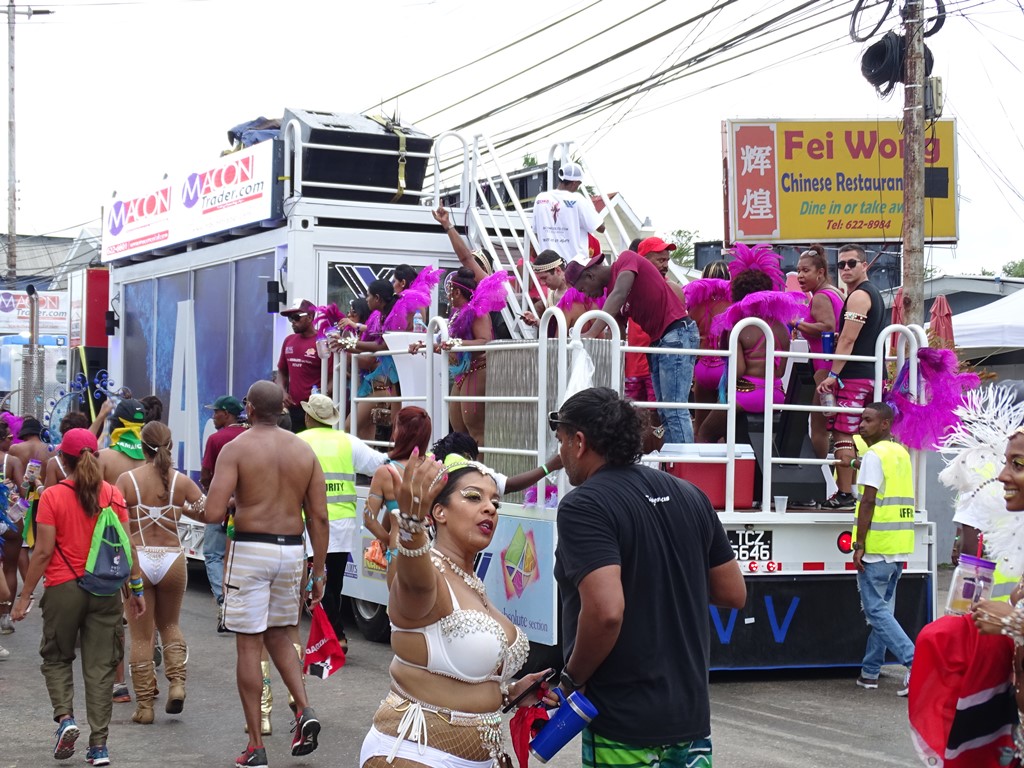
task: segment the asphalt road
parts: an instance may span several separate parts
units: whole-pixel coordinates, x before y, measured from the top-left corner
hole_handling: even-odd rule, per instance
[[[711,690],[714,761],[717,766],[784,768],[800,765],[834,768],[919,765],[908,735],[905,700],[895,696],[903,669],[895,667],[884,669],[881,688],[869,692],[854,685],[855,672],[720,673],[713,677]],[[235,652],[232,636],[215,633],[215,611],[201,567],[193,567],[180,621],[190,647],[188,694],[184,712],[178,716],[165,715],[158,703],[156,724],[146,727],[130,722],[134,704],[115,704],[108,745],[114,766],[230,766],[246,743],[234,679]],[[303,758],[290,757],[290,723],[286,691],[274,672],[274,734],[266,739],[270,766],[357,766],[360,744],[387,686],[388,646],[364,641],[354,628],[349,632],[350,650],[347,666],[326,681],[309,680],[309,696],[323,724],[319,750]],[[54,724],[39,668],[38,645],[41,618],[35,609],[13,634],[0,636],[0,643],[11,652],[10,658],[0,663],[0,768],[51,765]],[[87,741],[84,704],[80,683],[76,702],[83,733],[79,751],[66,765],[82,762]],[[578,742],[564,749],[549,765],[562,768],[580,764]]]

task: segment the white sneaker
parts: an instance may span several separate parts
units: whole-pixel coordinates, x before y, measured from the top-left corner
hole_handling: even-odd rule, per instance
[[[9,613],[0,615],[0,634],[12,634],[15,630],[14,623]]]
[[[10,656],[10,652],[2,646],[0,646],[0,660],[5,660]]]
[[[909,695],[910,679],[910,672],[908,671],[905,676],[902,686],[897,690],[897,696],[902,697],[906,697]]]

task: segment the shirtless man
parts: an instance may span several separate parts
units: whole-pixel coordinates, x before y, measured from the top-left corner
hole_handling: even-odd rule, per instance
[[[224,584],[225,600],[224,623],[236,635],[237,659],[237,682],[249,736],[248,748],[236,759],[236,766],[261,767],[268,765],[260,728],[260,699],[263,677],[259,664],[264,644],[295,702],[297,714],[292,756],[306,755],[315,750],[321,725],[309,704],[290,633],[295,631],[301,604],[305,558],[303,531],[305,527],[313,550],[313,568],[307,587],[309,605],[323,599],[328,528],[325,480],[318,459],[308,444],[277,426],[283,403],[283,390],[272,382],[260,381],[249,387],[246,409],[250,428],[222,448],[207,500],[206,519],[210,524],[224,520],[231,495],[235,498],[235,538],[227,562]],[[275,560],[272,566],[265,565],[268,558]]]

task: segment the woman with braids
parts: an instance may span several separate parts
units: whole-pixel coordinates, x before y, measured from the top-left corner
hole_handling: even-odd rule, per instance
[[[387,351],[387,346],[383,339],[383,319],[389,315],[397,300],[393,286],[388,280],[378,280],[371,282],[367,289],[366,301],[371,313],[357,341],[345,346],[358,353]],[[360,398],[393,396],[398,378],[397,371],[390,356],[377,357],[361,356],[357,358],[360,371],[360,382],[357,393]],[[373,440],[376,431],[372,416],[374,404],[370,399],[358,403],[355,418],[355,431],[351,427],[353,418],[351,413],[346,423],[346,431],[353,432],[363,440]],[[346,317],[341,320],[342,329],[357,325]]]
[[[395,445],[388,454],[388,462],[377,469],[372,478],[364,511],[364,522],[367,528],[383,545],[389,563],[397,550],[398,540],[398,525],[391,519],[398,516],[398,492],[405,467],[414,450],[418,450],[419,454],[425,455],[429,444],[432,426],[430,417],[422,408],[410,406],[400,410],[397,415],[392,436]],[[388,512],[383,520],[379,519],[382,506]]]
[[[807,341],[810,353],[823,353],[822,333],[834,333],[838,327],[843,309],[844,299],[830,279],[826,255],[822,244],[813,244],[800,255],[797,267],[797,276],[801,289],[811,295],[810,316],[807,320],[798,323],[795,328]],[[817,456],[822,459],[827,455],[829,447],[829,432],[824,413],[811,413],[810,424],[812,442]],[[826,378],[831,367],[831,360],[816,359],[812,361],[815,383],[819,384]],[[811,405],[820,405],[820,395],[816,390]]]
[[[391,642],[395,655],[390,667],[391,687],[374,716],[373,725],[363,743],[360,759],[363,768],[410,768],[414,766],[477,768],[511,765],[503,746],[501,705],[545,674],[537,673],[513,680],[530,652],[528,639],[489,599],[482,581],[474,574],[474,558],[491,543],[498,522],[498,490],[489,468],[478,463],[462,461],[448,466],[423,458],[415,448],[405,468],[399,490],[399,551],[391,565],[394,575],[387,609],[392,622]],[[432,543],[427,530],[427,516],[433,519],[437,537]],[[533,704],[537,698],[529,696],[524,703]]]
[[[789,327],[808,315],[803,295],[782,292],[785,280],[779,267],[779,257],[766,246],[758,245],[751,249],[741,243],[735,246],[736,258],[728,264],[732,277],[730,287],[733,304],[713,321],[711,327],[712,336],[720,339],[720,349],[729,349],[731,330],[745,318],[758,317],[768,323],[773,332],[775,352],[788,351],[790,342]],[[766,370],[767,350],[767,337],[759,328],[748,326],[739,333],[736,363],[736,406],[749,413],[764,413],[765,389],[770,388],[773,403],[780,404],[786,399],[780,381],[786,365],[786,359],[776,358],[773,371]],[[711,411],[703,422],[699,435],[698,442],[717,442],[726,436],[727,411]],[[720,385],[720,395],[727,391],[727,380],[724,376]],[[720,401],[725,403],[725,396],[720,396]]]
[[[70,471],[69,477],[43,491],[37,513],[35,547],[21,595],[11,615],[16,622],[24,618],[29,608],[33,590],[45,574],[45,587],[40,604],[44,624],[40,646],[41,666],[57,726],[54,758],[63,760],[72,757],[80,730],[74,718],[73,664],[76,656],[76,643],[80,642],[87,714],[90,728],[88,763],[98,767],[111,763],[106,745],[113,703],[111,693],[116,667],[123,655],[122,595],[97,596],[79,587],[77,579],[83,575],[97,518],[102,508],[111,507],[123,525],[128,525],[128,514],[121,491],[103,480],[95,434],[85,429],[72,429],[65,433],[58,449],[63,465]],[[145,597],[134,546],[130,582],[129,615],[134,619],[145,612]]]
[[[561,595],[564,647],[571,649],[559,682],[566,695],[582,687],[599,714],[582,734],[584,765],[618,765],[711,766],[711,752],[708,683],[709,605],[742,608],[747,590],[725,531],[707,497],[693,485],[639,463],[646,416],[610,388],[589,388],[574,395],[549,417],[572,490],[558,505],[555,575]]]
[[[141,432],[141,443],[145,461],[142,467],[124,473],[117,481],[117,488],[124,497],[129,511],[130,533],[149,600],[143,614],[128,617],[131,634],[130,671],[137,706],[131,720],[143,725],[154,722],[154,702],[156,695],[155,667],[153,657],[154,629],[158,627],[163,644],[164,671],[170,685],[164,711],[171,714],[181,713],[184,705],[187,649],[179,624],[179,616],[187,581],[186,562],[178,534],[178,520],[182,513],[202,522],[205,497],[199,487],[187,476],[174,470],[171,458],[171,432],[159,421],[146,423]]]

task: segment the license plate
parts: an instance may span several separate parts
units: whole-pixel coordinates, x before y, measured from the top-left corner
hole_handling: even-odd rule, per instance
[[[744,530],[728,530],[727,533],[737,561],[773,561],[773,532],[769,530]]]

